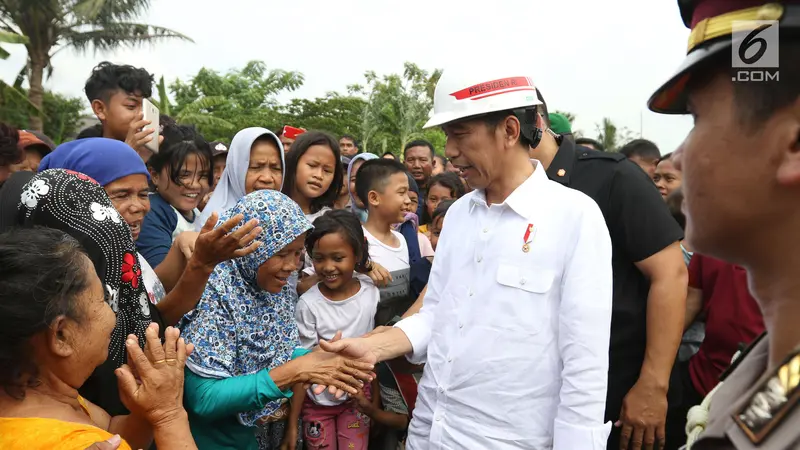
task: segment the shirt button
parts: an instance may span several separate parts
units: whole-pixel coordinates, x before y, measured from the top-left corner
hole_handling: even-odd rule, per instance
[[[442,421],[441,420],[441,417],[437,417],[436,420],[438,422]]]
[[[520,279],[520,283],[521,285],[525,285],[526,284],[526,280],[527,279],[524,278]]]
[[[482,256],[478,256],[477,261],[478,263],[482,262]]]
[[[440,387],[439,388],[439,393],[444,393],[444,388]]]
[[[452,361],[452,357],[449,357],[448,359],[448,363],[451,363]]]
[[[474,295],[474,293],[470,288],[469,293],[469,295],[470,297]]]
[[[458,325],[459,328],[463,328],[463,323],[461,322],[459,322]]]
[[[484,228],[483,231],[483,233],[488,233],[489,229],[488,228]]]

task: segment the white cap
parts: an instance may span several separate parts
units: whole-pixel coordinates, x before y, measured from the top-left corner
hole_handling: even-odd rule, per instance
[[[438,126],[464,118],[496,112],[540,105],[535,87],[531,78],[516,72],[492,70],[479,71],[446,69],[436,85],[434,97],[434,107],[430,118],[423,128]]]

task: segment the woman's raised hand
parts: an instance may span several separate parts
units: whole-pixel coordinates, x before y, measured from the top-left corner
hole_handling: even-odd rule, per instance
[[[158,324],[152,323],[145,332],[146,343],[144,351],[139,347],[137,338],[133,335],[129,335],[126,344],[128,355],[128,364],[124,365],[116,370],[121,400],[132,413],[144,418],[154,427],[181,418],[185,418],[183,403],[184,368],[187,357],[193,351],[193,346],[186,344],[177,328],[167,327],[165,334],[165,342],[162,346],[158,334]]]
[[[204,225],[195,242],[193,256],[203,265],[212,269],[218,264],[225,261],[247,255],[256,250],[262,244],[255,239],[261,234],[262,228],[258,226],[258,220],[252,219],[234,231],[231,231],[245,219],[241,213],[214,228],[218,219],[218,213],[212,213]]]

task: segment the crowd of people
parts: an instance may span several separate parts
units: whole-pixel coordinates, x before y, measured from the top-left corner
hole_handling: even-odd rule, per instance
[[[649,102],[655,112],[692,112],[696,127],[678,151],[665,154],[649,139],[633,139],[616,152],[606,152],[598,141],[573,136],[568,118],[552,113],[532,78],[494,66],[443,72],[434,94],[434,112],[425,127],[441,127],[448,139],[444,149],[420,139],[407,143],[401,155],[363,153],[357,138],[287,125],[274,131],[259,126],[238,130],[229,142],[207,142],[195,127],[161,114],[157,131],[142,114],[142,102],[152,95],[153,76],[145,69],[103,62],[91,72],[84,89],[99,123],[58,147],[44,134],[0,124],[0,448],[97,449],[411,449],[659,449],[800,448],[796,426],[800,361],[794,329],[793,275],[775,263],[790,259],[797,180],[798,92],[795,82],[735,89],[712,51],[697,78],[668,81]],[[758,107],[762,127],[770,127],[768,167],[747,154],[753,149],[731,139],[754,116],[737,113],[739,95]],[[709,1],[705,8],[681,5],[687,24],[724,19],[734,6]],[[796,41],[787,40],[782,69],[796,76]],[[697,41],[699,46],[731,44],[730,34]],[[727,149],[749,162],[746,168],[724,163]],[[769,186],[739,184],[756,176]],[[786,17],[800,17],[794,5],[785,7]]]

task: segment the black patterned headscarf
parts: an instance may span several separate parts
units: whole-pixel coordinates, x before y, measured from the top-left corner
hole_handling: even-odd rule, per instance
[[[144,346],[144,331],[151,322],[150,303],[142,280],[141,271],[130,229],[113,205],[104,190],[95,180],[81,173],[60,169],[51,169],[39,173],[28,182],[22,190],[18,207],[18,223],[22,226],[43,226],[64,231],[80,242],[92,261],[96,271],[106,290],[107,301],[116,314],[117,319],[109,347],[109,358],[116,368],[126,362],[125,339],[131,333],[139,337],[140,345]]]

